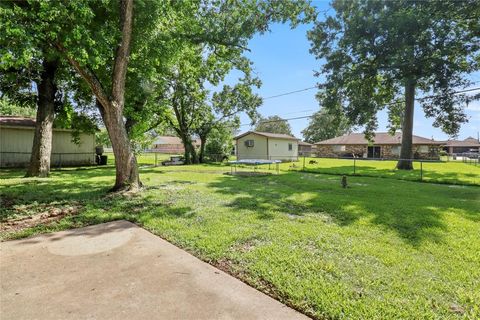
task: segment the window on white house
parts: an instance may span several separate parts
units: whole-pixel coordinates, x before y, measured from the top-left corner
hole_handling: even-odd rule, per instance
[[[346,146],[344,145],[334,145],[333,147],[333,151],[336,152],[341,152],[346,151]]]
[[[429,146],[425,145],[422,145],[418,147],[417,152],[422,153],[428,153],[429,151]]]
[[[254,140],[245,140],[245,146],[248,147],[254,147]]]
[[[292,151],[293,149],[293,145],[294,144],[290,143],[288,145],[288,151]]]

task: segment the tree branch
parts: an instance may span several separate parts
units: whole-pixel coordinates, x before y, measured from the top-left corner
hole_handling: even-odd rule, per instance
[[[76,60],[69,55],[66,49],[62,44],[57,42],[54,45],[60,53],[64,55],[70,64],[81,76],[85,80],[92,90],[96,97],[98,101],[104,108],[108,108],[111,104],[110,100],[103,87],[100,81],[93,71],[91,71],[88,67],[86,68],[82,67]]]
[[[112,79],[112,96],[114,100],[122,110],[124,105],[124,95],[127,67],[129,58],[133,24],[133,0],[121,0],[120,7],[120,25],[122,34],[121,41],[117,49],[114,65]]]

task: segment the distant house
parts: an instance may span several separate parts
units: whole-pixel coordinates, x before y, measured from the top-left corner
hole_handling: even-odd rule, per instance
[[[234,138],[236,147],[236,155],[238,160],[247,159],[257,159],[280,160],[291,160],[295,161],[298,160],[298,143],[299,139],[290,135],[253,131],[249,131]]]
[[[317,148],[317,155],[321,157],[351,157],[353,156],[365,158],[383,158],[392,159],[399,158],[402,138],[402,134],[398,132],[392,136],[388,133],[376,133],[373,142],[366,141],[363,133],[353,133],[322,141],[315,144]],[[412,157],[420,159],[439,159],[439,150],[442,142],[414,135],[413,138],[413,148]]]
[[[480,152],[480,141],[472,137],[469,137],[463,140],[452,140],[444,141],[443,144],[442,149],[448,153],[449,154],[463,153],[476,152]]]
[[[298,155],[301,156],[311,156],[313,152],[317,151],[316,150],[316,146],[313,144],[303,141],[299,141],[298,144]]]
[[[0,167],[23,167],[29,164],[32,150],[36,119],[31,118],[12,116],[0,116]],[[93,165],[95,162],[95,134],[81,133],[79,137],[79,144],[72,143],[72,130],[64,129],[54,128],[52,134],[52,142],[51,167],[60,166]]]
[[[181,139],[175,136],[158,136],[153,144],[152,151],[168,154],[184,154],[185,150],[183,143]],[[194,139],[193,141],[195,149],[200,147],[200,139]]]

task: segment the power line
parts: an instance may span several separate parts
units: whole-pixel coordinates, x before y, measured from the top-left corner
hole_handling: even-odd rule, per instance
[[[314,87],[310,87],[293,91],[279,94],[263,98],[263,100],[265,100],[279,97],[293,94],[310,90],[317,88],[317,86],[312,86]]]
[[[283,122],[293,120],[303,119],[310,118],[314,116],[314,114],[312,114],[307,116],[288,118],[279,120],[275,120],[261,121],[258,123],[266,123]],[[458,94],[470,92],[480,90],[480,87],[475,87],[477,88],[472,88],[453,92],[453,94]],[[420,98],[415,99],[415,101],[421,101],[439,96],[440,95],[430,95],[432,96],[428,96]],[[387,104],[385,106],[401,103],[400,100],[399,102],[395,102]],[[239,126],[252,126],[252,124],[242,124]],[[300,92],[298,91],[293,91],[296,92]],[[290,94],[292,93],[287,93]]]
[[[262,124],[266,123],[281,122],[283,122],[293,120],[303,119],[310,118],[314,115],[313,114],[312,115],[297,117],[284,119],[278,120],[274,120],[262,121],[258,122]],[[251,124],[242,124],[239,126],[251,126]]]
[[[313,87],[308,87],[306,88],[288,92],[283,93],[263,98],[263,100],[266,100],[284,96],[302,92],[318,88],[318,86],[311,86]],[[454,94],[464,93],[476,90],[478,90],[478,88],[474,88],[472,89],[468,89],[460,91],[455,92]],[[474,81],[470,83],[473,84],[480,83],[480,79],[479,81]],[[430,96],[421,98],[419,99],[425,99],[433,97],[436,97],[434,96]]]

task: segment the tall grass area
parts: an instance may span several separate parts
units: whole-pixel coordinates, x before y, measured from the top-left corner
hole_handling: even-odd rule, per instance
[[[22,231],[1,234],[3,240],[119,219],[133,221],[202,259],[220,267],[274,297],[317,319],[480,319],[480,187],[423,183],[393,179],[357,176],[348,177],[349,188],[342,188],[338,176],[289,171],[263,176],[232,176],[223,173],[230,169],[222,165],[201,165],[203,166],[141,167],[141,177],[146,189],[137,195],[119,196],[105,195],[114,180],[114,167],[55,171],[49,179],[24,178],[21,171],[2,171],[0,194],[4,205],[0,209],[2,222],[30,215],[36,215],[49,208],[75,205],[80,208],[77,215],[70,216],[50,225],[42,225]]]

